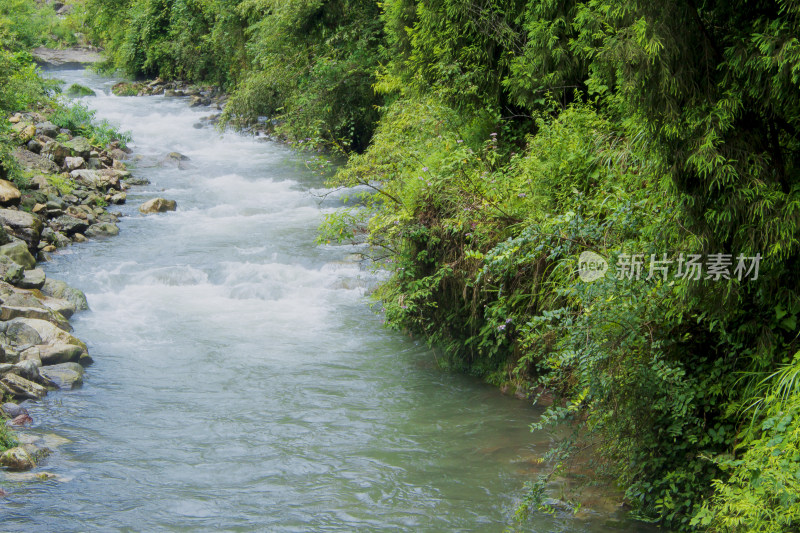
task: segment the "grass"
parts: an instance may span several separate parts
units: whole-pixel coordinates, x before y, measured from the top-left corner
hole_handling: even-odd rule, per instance
[[[4,417],[0,416],[0,453],[6,450],[14,447],[18,445],[18,442],[13,432],[6,426]]]
[[[54,187],[63,195],[69,194],[73,191],[75,184],[71,179],[66,179],[59,175],[48,175],[47,178],[48,182]]]

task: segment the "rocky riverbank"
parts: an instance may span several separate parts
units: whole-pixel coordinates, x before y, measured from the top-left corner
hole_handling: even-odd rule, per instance
[[[4,422],[11,431],[4,448],[11,446],[0,454],[0,465],[10,470],[28,470],[37,465],[50,451],[36,439],[15,430],[33,423],[24,402],[37,401],[53,390],[74,388],[82,384],[84,370],[92,361],[85,344],[71,334],[69,318],[76,313],[89,308],[82,292],[60,281],[48,278],[36,262],[48,260],[53,251],[94,238],[105,238],[119,234],[117,222],[121,214],[109,211],[109,206],[126,203],[128,186],[147,182],[133,178],[124,163],[130,152],[117,141],[101,147],[67,129],[59,128],[38,113],[17,113],[4,119],[10,121],[16,146],[13,156],[26,178],[15,183],[0,178],[0,394],[3,398],[0,414],[8,418]],[[142,206],[141,213],[158,212],[175,208],[175,204],[163,201],[157,206]]]

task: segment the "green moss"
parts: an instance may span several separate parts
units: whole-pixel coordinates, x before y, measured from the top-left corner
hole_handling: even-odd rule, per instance
[[[59,175],[47,175],[47,181],[54,187],[63,195],[70,194],[73,190],[75,186],[74,182],[70,178],[65,178]]]
[[[112,88],[112,93],[117,96],[136,96],[141,88],[141,84],[135,83],[125,82],[121,82],[116,84]]]
[[[85,86],[76,83],[71,85],[65,92],[66,95],[70,97],[77,98],[88,96],[94,96],[97,94],[93,90]]]

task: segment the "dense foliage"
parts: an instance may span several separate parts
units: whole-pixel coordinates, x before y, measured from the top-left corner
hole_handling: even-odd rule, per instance
[[[58,82],[42,77],[29,50],[34,47],[75,45],[82,36],[77,30],[82,29],[84,13],[80,5],[75,7],[73,16],[58,18],[51,5],[41,5],[23,0],[0,0],[0,115],[5,117],[18,112],[40,112],[58,126],[71,129],[102,145],[118,139],[124,144],[128,137],[106,121],[95,120],[94,113],[80,103],[69,103],[56,97],[61,90]],[[0,119],[0,178],[16,180],[20,186],[25,186],[27,177],[12,154],[20,142],[9,121]]]
[[[567,444],[596,446],[598,470],[619,482],[638,515],[677,529],[703,528],[721,531],[776,531],[797,529],[798,411],[797,374],[800,236],[800,6],[795,0],[708,2],[617,0],[387,0],[379,4],[366,0],[90,0],[95,35],[106,42],[115,65],[135,75],[183,77],[222,84],[233,92],[225,116],[239,124],[264,116],[283,137],[355,150],[334,183],[364,192],[360,205],[330,217],[324,239],[369,239],[379,260],[395,273],[378,291],[389,325],[423,334],[446,351],[450,364],[494,382],[557,396],[541,423],[569,423],[576,431]],[[611,265],[606,275],[589,282],[578,275],[578,256],[592,250]],[[686,276],[691,254],[724,268]],[[629,269],[640,259],[641,276]]]

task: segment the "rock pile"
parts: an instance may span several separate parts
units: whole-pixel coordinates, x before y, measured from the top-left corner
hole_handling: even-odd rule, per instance
[[[13,155],[32,175],[28,189],[21,192],[14,184],[0,179],[0,223],[8,229],[8,236],[0,235],[0,244],[4,245],[10,237],[23,240],[28,246],[31,254],[36,255],[40,250],[47,253],[75,242],[83,242],[88,237],[100,237],[118,234],[117,222],[119,215],[109,212],[104,208],[110,204],[126,203],[125,180],[131,175],[123,162],[129,154],[115,142],[104,148],[93,146],[88,139],[56,126],[34,113],[13,115],[10,120],[19,145]]]
[[[187,83],[174,81],[165,83],[161,78],[147,82],[120,82],[112,87],[112,93],[118,96],[128,96],[163,95],[167,97],[190,97],[190,107],[209,106],[221,110],[227,100],[227,95],[218,87],[212,87],[205,89],[191,85]]]
[[[0,397],[13,400],[0,405],[0,415],[7,417],[9,426],[23,426],[32,422],[27,410],[16,402],[42,399],[50,390],[74,388],[82,384],[84,367],[92,361],[85,344],[72,335],[68,320],[74,313],[89,308],[83,293],[57,280],[47,278],[43,270],[37,267],[37,259],[47,260],[49,252],[89,238],[100,238],[118,234],[118,215],[107,211],[107,205],[126,203],[126,179],[131,176],[123,162],[129,153],[117,143],[102,147],[93,145],[88,139],[56,126],[37,113],[18,113],[9,118],[17,145],[13,155],[29,179],[27,186],[18,186],[0,176]],[[31,469],[48,451],[29,442],[0,453],[0,466],[15,470]]]

